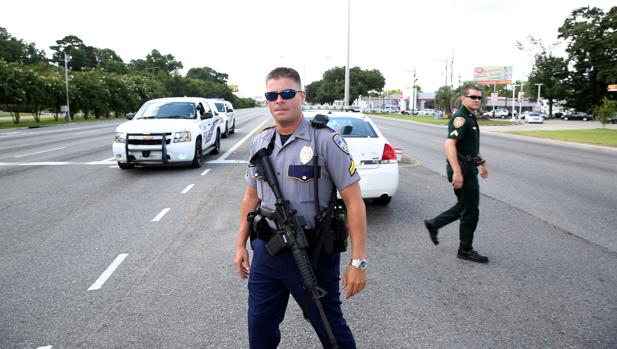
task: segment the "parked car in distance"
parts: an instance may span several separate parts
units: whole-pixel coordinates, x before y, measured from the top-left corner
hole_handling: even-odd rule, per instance
[[[617,124],[617,111],[609,121],[610,123]]]
[[[581,120],[585,121],[593,119],[593,116],[584,112],[582,112],[574,111],[574,112],[563,114],[561,117],[562,120]]]
[[[528,113],[525,119],[526,121],[526,123],[538,123],[542,124],[544,121],[544,115],[537,112],[531,112],[529,113]]]
[[[235,133],[235,118],[234,114],[233,105],[229,102],[225,100],[221,99],[207,99],[214,104],[219,115],[222,119],[221,121],[222,135],[221,133],[222,138],[227,138],[231,134]]]
[[[204,98],[192,97],[177,97],[150,100],[145,103],[136,114],[127,113],[127,121],[119,125],[116,129],[112,150],[115,159],[121,169],[128,169],[138,165],[189,165],[195,168],[201,167],[203,154],[208,151],[212,154],[218,154],[220,150],[220,118],[213,104]]]
[[[384,107],[384,111],[387,113],[398,113],[400,112],[400,108],[398,106],[394,105],[387,105]]]
[[[342,112],[334,111],[324,113],[316,111],[310,112],[303,112],[305,118],[312,119],[318,114],[327,115],[329,119],[328,126],[336,131],[344,138],[361,178],[360,187],[363,198],[372,200],[375,204],[384,205],[389,204],[392,198],[396,193],[399,183],[399,170],[397,156],[394,149],[373,122],[365,115],[361,113]]]
[[[418,111],[418,115],[423,115],[432,116],[436,116],[434,115],[438,112],[434,109],[423,109]]]

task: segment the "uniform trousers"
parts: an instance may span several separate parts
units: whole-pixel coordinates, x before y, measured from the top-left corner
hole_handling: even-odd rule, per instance
[[[460,243],[459,248],[466,251],[471,250],[472,248],[474,233],[476,229],[479,217],[479,194],[478,169],[475,167],[471,167],[463,172],[463,187],[460,189],[455,189],[454,192],[457,198],[457,203],[447,210],[443,212],[433,219],[434,224],[438,229],[448,224],[460,219],[459,234]],[[452,183],[452,172],[448,165],[448,180]]]
[[[248,301],[248,324],[250,349],[269,349],[276,348],[280,342],[281,336],[279,325],[283,321],[290,294],[294,297],[299,306],[303,308],[305,295],[301,277],[290,250],[286,249],[271,257],[265,247],[266,241],[259,239],[255,239],[251,242],[253,250],[253,256],[248,283],[249,296]],[[340,253],[336,253],[320,256],[316,276],[318,285],[326,291],[327,295],[320,299],[339,348],[356,348],[353,336],[343,316],[341,306],[339,285],[340,281]],[[315,304],[311,297],[308,310],[309,319],[324,348],[329,348],[329,343],[325,330]]]

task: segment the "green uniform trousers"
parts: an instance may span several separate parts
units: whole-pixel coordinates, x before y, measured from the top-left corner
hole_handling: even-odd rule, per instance
[[[473,238],[477,225],[479,217],[479,192],[478,171],[477,167],[472,167],[463,172],[464,183],[462,188],[454,190],[457,200],[456,204],[433,219],[435,226],[439,228],[460,219],[459,233],[460,243],[460,248],[466,251],[472,249]],[[452,183],[452,172],[448,165],[448,180]]]

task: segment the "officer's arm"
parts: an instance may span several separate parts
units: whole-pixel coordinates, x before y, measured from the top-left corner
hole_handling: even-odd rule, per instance
[[[340,193],[341,197],[344,202],[347,209],[348,227],[351,240],[351,257],[354,259],[362,259],[366,258],[366,254],[365,245],[367,232],[366,211],[358,180],[345,188]]]
[[[235,254],[233,260],[234,267],[242,279],[246,279],[249,273],[250,267],[248,252],[246,245],[249,235],[249,228],[247,218],[248,213],[256,208],[260,200],[259,199],[255,187],[248,185],[242,200],[240,212],[240,226],[237,234]]]
[[[452,167],[453,173],[457,174],[461,174],[461,169],[458,162],[457,153],[456,142],[457,144],[458,139],[454,138],[447,138],[444,145],[447,159],[451,167]]]
[[[249,230],[247,218],[248,214],[256,208],[260,201],[258,197],[257,192],[255,187],[248,185],[242,200],[240,212],[240,222],[236,242],[236,248],[246,248],[246,243],[248,239],[249,235]]]

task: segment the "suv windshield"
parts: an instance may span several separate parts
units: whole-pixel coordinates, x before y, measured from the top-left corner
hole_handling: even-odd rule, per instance
[[[135,119],[152,119],[154,118],[159,119],[167,118],[190,119],[195,119],[197,116],[195,105],[190,102],[151,102],[144,106],[138,113]]]

